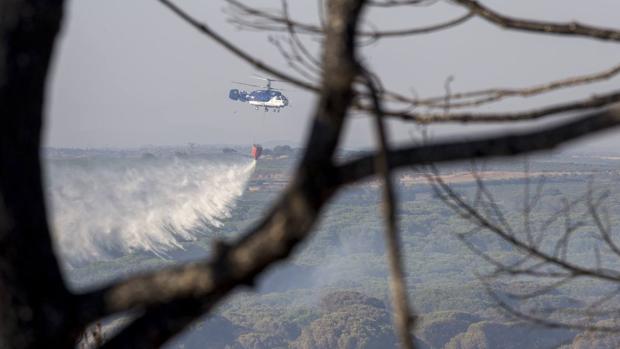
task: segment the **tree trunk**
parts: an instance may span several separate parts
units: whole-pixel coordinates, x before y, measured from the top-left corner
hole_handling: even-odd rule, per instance
[[[63,0],[0,0],[0,348],[69,347],[74,343],[72,339],[73,316],[71,296],[64,286],[57,260],[54,255],[47,222],[41,175],[41,166],[39,156],[46,79],[56,36],[59,30],[63,12]]]

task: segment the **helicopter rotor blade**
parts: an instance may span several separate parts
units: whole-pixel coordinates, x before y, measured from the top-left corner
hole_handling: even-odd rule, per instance
[[[278,81],[279,82],[280,80],[273,79],[260,76],[255,74],[256,75],[252,75],[251,77],[256,79],[260,79],[261,80],[274,82]]]
[[[251,84],[244,83],[240,82],[232,81],[233,83],[247,86],[262,88],[264,88],[264,86],[262,86]]]

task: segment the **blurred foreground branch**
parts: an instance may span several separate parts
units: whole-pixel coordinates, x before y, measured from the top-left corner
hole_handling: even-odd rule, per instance
[[[15,348],[65,347],[73,346],[86,326],[107,316],[129,312],[135,316],[119,333],[108,336],[104,347],[148,348],[161,345],[201,315],[211,310],[237,288],[251,287],[265,270],[289,257],[300,243],[310,235],[324,207],[338,190],[348,184],[379,174],[385,182],[384,199],[396,321],[403,345],[412,348],[410,332],[414,319],[408,304],[395,217],[396,202],[389,172],[400,167],[483,158],[510,156],[553,148],[568,141],[620,125],[620,109],[604,107],[620,100],[618,92],[523,113],[395,114],[381,104],[390,97],[382,82],[368,71],[370,93],[361,93],[354,82],[364,75],[358,55],[360,18],[367,3],[362,0],[329,0],[325,11],[327,17],[320,27],[322,37],[320,66],[312,62],[315,73],[321,75],[319,87],[264,63],[192,17],[168,0],[158,0],[185,22],[247,63],[269,74],[316,93],[318,97],[308,131],[305,151],[289,185],[261,221],[232,243],[218,243],[211,259],[131,276],[81,294],[74,294],[65,287],[52,246],[45,208],[39,154],[48,66],[62,18],[63,1],[0,0],[0,104],[3,115],[0,133],[0,346]],[[439,142],[434,144],[390,147],[383,117],[398,116],[416,123],[513,121],[582,110],[590,111],[573,119],[566,117],[560,122],[507,135],[495,135],[468,140]],[[363,106],[366,101],[373,114],[379,143],[378,151],[337,164],[334,157],[347,118],[353,106]],[[620,274],[604,269],[584,269],[563,259],[561,254],[546,255],[527,240],[517,240],[503,224],[493,225],[496,232],[545,262],[560,268],[558,276],[583,275],[620,283]],[[619,41],[613,31],[577,25],[569,28],[572,34]],[[592,201],[591,214],[598,224],[601,239],[617,250],[603,217],[597,214],[597,199]],[[373,6],[401,8],[435,3],[431,1],[372,1]],[[497,18],[471,1],[460,1],[479,15]],[[294,37],[300,32],[295,21],[286,21],[287,32]],[[499,17],[511,26],[535,29],[532,24],[511,22]],[[585,77],[565,84],[575,85],[597,79]],[[313,61],[313,52],[299,52],[300,58]],[[301,38],[293,38],[297,50],[302,50]],[[450,23],[449,27],[464,22],[468,15]],[[565,27],[550,25],[560,33]],[[541,272],[529,267],[528,274]],[[370,36],[384,37],[377,31]]]

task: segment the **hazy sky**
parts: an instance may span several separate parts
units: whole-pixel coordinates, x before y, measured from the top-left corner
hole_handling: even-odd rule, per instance
[[[47,145],[59,147],[133,147],[145,145],[180,145],[192,142],[203,144],[245,144],[278,140],[301,143],[312,112],[313,95],[283,84],[292,105],[280,113],[256,111],[248,105],[227,99],[229,88],[238,88],[231,81],[257,82],[248,77],[257,71],[184,23],[155,0],[73,0],[68,3],[68,16],[56,58],[50,90],[47,121]],[[433,34],[402,39],[386,39],[380,44],[362,48],[365,61],[382,75],[387,86],[405,93],[413,88],[422,97],[442,93],[444,80],[450,75],[454,76],[453,91],[490,87],[519,87],[573,75],[605,70],[620,61],[620,45],[591,40],[529,34],[503,30],[475,18],[460,27]],[[505,13],[533,18],[565,21],[572,20],[619,28],[620,1],[600,0],[586,3],[579,0],[526,0],[514,1],[486,0],[482,3]],[[238,30],[227,21],[224,1],[177,1],[183,7],[245,49],[272,64],[286,70],[286,65],[265,34]],[[377,27],[391,29],[428,24],[458,16],[464,10],[445,1],[430,7],[417,7],[405,10],[377,10],[366,14],[366,19]],[[593,86],[555,93],[529,100],[514,99],[495,108],[515,110],[580,97],[617,87],[620,78]],[[355,118],[348,126],[344,147],[369,146],[374,142],[365,118]],[[291,1],[293,15],[308,21],[316,21],[316,1]],[[408,139],[415,128],[408,124],[392,123],[391,128],[396,139]],[[280,1],[247,1],[265,7],[276,7]],[[456,126],[449,130],[469,133],[481,127],[467,128]],[[609,135],[602,144],[612,146],[619,145]]]

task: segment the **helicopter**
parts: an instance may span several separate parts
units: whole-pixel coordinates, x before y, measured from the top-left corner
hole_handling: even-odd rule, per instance
[[[262,86],[238,82],[232,82],[237,84],[261,88],[260,90],[254,90],[249,92],[244,90],[232,89],[229,92],[229,98],[236,101],[245,102],[255,107],[256,111],[263,106],[265,112],[269,111],[270,107],[275,112],[279,112],[281,108],[288,106],[289,102],[288,98],[281,93],[281,89],[271,87],[271,83],[279,80],[257,76],[252,76],[253,78],[266,81],[266,85]]]

